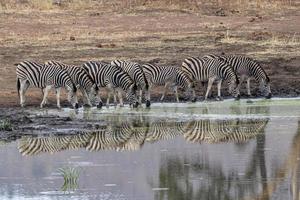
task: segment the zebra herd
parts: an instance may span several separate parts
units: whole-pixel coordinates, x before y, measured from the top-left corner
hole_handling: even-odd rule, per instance
[[[30,61],[24,61],[16,64],[17,82],[17,87],[21,106],[25,106],[25,93],[29,86],[40,88],[43,94],[43,99],[40,105],[41,109],[47,102],[47,97],[51,87],[56,89],[57,107],[60,108],[60,91],[63,86],[68,92],[68,100],[74,108],[78,108],[77,90],[79,89],[82,93],[86,104],[90,106],[94,104],[101,108],[103,103],[99,93],[99,88],[106,88],[108,92],[106,104],[108,107],[111,95],[113,95],[115,106],[119,98],[120,107],[124,105],[122,96],[122,92],[126,92],[126,97],[130,106],[137,107],[142,104],[142,100],[145,99],[146,108],[151,106],[150,91],[153,86],[159,85],[164,86],[163,94],[160,100],[164,99],[167,88],[171,87],[175,94],[176,101],[179,102],[177,87],[183,88],[191,98],[192,102],[196,101],[195,84],[198,82],[208,82],[205,99],[209,97],[213,83],[217,81],[218,91],[218,99],[221,100],[221,88],[222,82],[226,82],[229,87],[229,93],[236,99],[240,99],[240,86],[246,79],[247,83],[247,95],[251,96],[250,87],[250,80],[253,79],[260,83],[260,89],[266,98],[271,98],[270,79],[264,70],[258,62],[250,58],[244,56],[208,54],[202,57],[190,57],[185,59],[180,68],[172,66],[159,66],[151,64],[143,64],[121,60],[115,60],[108,63],[101,61],[90,61],[85,63],[81,66],[67,65],[57,61],[48,61],[43,64]]]
[[[19,143],[18,148],[22,155],[36,155],[40,153],[53,153],[65,150],[84,148],[89,151],[111,150],[124,151],[134,151],[142,148],[145,143],[154,143],[160,140],[168,140],[177,137],[182,137],[187,141],[194,143],[222,143],[226,142],[243,143],[261,134],[263,134],[269,119],[239,119],[221,120],[205,119],[188,121],[182,122],[170,121],[162,119],[152,121],[146,118],[139,118],[129,121],[113,116],[113,121],[107,119],[111,123],[89,130],[84,130],[71,135],[53,135],[46,137],[38,137],[26,136],[22,137]]]

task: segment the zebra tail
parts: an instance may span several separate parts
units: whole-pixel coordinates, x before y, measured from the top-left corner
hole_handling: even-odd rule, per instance
[[[18,96],[20,99],[20,87],[21,85],[20,80],[21,79],[17,78],[17,86]]]

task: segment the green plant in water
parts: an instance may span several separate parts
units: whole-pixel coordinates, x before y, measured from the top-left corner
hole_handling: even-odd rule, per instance
[[[75,168],[71,167],[62,167],[64,168],[59,168],[58,170],[63,177],[64,179],[64,183],[62,187],[61,186],[61,190],[66,192],[67,191],[73,191],[77,189],[78,188],[78,184],[79,170]]]
[[[5,131],[12,131],[12,125],[10,121],[8,120],[1,120],[0,123],[0,130]]]

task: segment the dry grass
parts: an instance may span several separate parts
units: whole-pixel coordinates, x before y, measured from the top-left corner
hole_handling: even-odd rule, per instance
[[[180,10],[200,13],[198,12],[206,13],[210,9],[215,10],[221,8],[225,10],[225,14],[238,13],[245,13],[251,10],[260,11],[265,11],[267,10],[272,11],[281,10],[289,8],[298,7],[297,1],[287,0],[211,0],[188,0],[184,1],[180,0],[155,0],[151,1],[147,0],[76,0],[0,0],[0,11],[7,10],[54,10],[58,9],[67,10],[94,10],[126,12],[131,11],[160,9],[161,10]]]

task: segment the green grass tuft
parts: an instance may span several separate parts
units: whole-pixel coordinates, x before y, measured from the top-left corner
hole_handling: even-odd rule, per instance
[[[71,167],[62,167],[64,168],[59,168],[58,170],[63,177],[64,179],[64,183],[62,187],[61,186],[61,190],[66,192],[67,191],[73,191],[77,189],[78,188],[78,184],[79,170],[75,168]]]
[[[3,131],[12,131],[12,125],[10,121],[8,120],[1,120],[0,123],[0,130]]]

